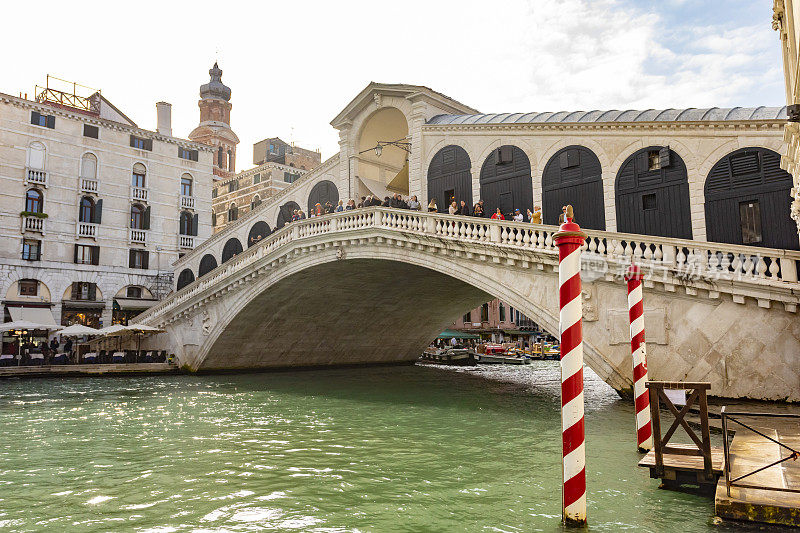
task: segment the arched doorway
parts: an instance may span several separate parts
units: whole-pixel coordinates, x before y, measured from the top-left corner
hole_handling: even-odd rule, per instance
[[[582,228],[602,230],[606,230],[601,163],[594,152],[587,148],[575,145],[564,148],[555,153],[545,167],[542,180],[543,196],[543,223],[557,225],[562,206],[569,204],[573,206],[576,220]]]
[[[366,189],[363,194],[378,194],[383,197],[382,191],[387,190],[405,195],[409,194],[407,141],[409,133],[406,117],[399,109],[392,107],[383,107],[374,112],[364,123],[359,133],[356,159],[357,163],[356,174]],[[381,149],[375,149],[379,144]]]
[[[257,221],[252,227],[248,235],[248,248],[270,235],[272,231],[270,227],[266,222],[262,221]]]
[[[335,184],[328,180],[322,180],[313,187],[308,198],[308,209],[307,213],[311,213],[317,203],[320,203],[324,209],[326,202],[330,202],[335,208],[339,200],[339,195],[338,190]]]
[[[223,248],[222,255],[222,263],[226,262],[237,255],[243,251],[243,248],[240,242],[237,238],[230,238],[226,243]]]
[[[434,155],[429,166],[427,177],[428,196],[427,201],[435,198],[439,212],[447,212],[448,206],[454,199],[460,202],[462,200],[466,202],[468,206],[472,207],[472,188],[471,163],[468,153],[462,147],[455,145],[448,145],[441,149]]]
[[[292,217],[293,211],[301,208],[297,203],[293,201],[289,201],[280,207],[276,223],[276,230],[283,228],[284,225],[292,221]]]
[[[705,211],[708,241],[787,249],[800,249],[796,227],[790,216],[790,191],[793,185],[791,175],[780,167],[780,155],[774,151],[762,148],[742,148],[727,155],[717,162],[708,174],[705,185]]]
[[[198,277],[201,277],[213,270],[218,266],[216,260],[214,256],[210,254],[205,254],[202,258],[199,265],[198,273]]]
[[[687,169],[681,157],[668,147],[651,146],[640,150],[628,157],[618,172],[615,185],[616,203],[617,231],[622,232],[667,237],[692,239],[692,232]]]
[[[484,210],[487,217],[492,216],[498,207],[507,218],[516,209],[520,209],[524,215],[527,209],[533,209],[533,199],[531,177],[531,169],[529,159],[522,149],[511,145],[504,145],[492,151],[482,165],[480,176],[480,197],[484,202]]]
[[[191,283],[195,280],[194,274],[193,274],[192,270],[187,268],[181,271],[178,277],[177,284],[177,290],[180,290]]]

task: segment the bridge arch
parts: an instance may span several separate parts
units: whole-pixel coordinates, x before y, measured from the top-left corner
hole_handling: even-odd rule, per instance
[[[433,157],[428,168],[427,179],[428,202],[435,197],[440,212],[446,213],[451,198],[453,197],[457,200],[464,200],[471,209],[472,205],[472,191],[471,160],[466,150],[459,145],[449,145],[440,149]]]
[[[692,228],[687,167],[680,155],[668,146],[651,146],[641,149],[629,156],[621,166],[617,174],[615,184],[615,195],[617,231],[621,232],[677,238],[692,239]]]
[[[270,235],[272,231],[269,225],[264,221],[257,221],[251,228],[248,235],[247,242],[248,248],[252,246],[262,239]]]
[[[188,285],[192,283],[195,279],[194,273],[191,269],[187,268],[182,270],[179,275],[177,281],[177,291]]]
[[[217,259],[211,254],[205,254],[201,259],[199,264],[198,273],[198,277],[201,277],[218,267]]]
[[[324,209],[326,202],[330,202],[335,208],[339,200],[339,194],[338,189],[334,183],[328,180],[320,180],[314,185],[309,194],[307,203],[308,207],[307,215],[311,213],[314,206],[319,202]]]
[[[409,128],[406,114],[400,109],[391,105],[386,105],[379,108],[364,118],[363,122],[358,126],[356,138],[356,174],[368,187],[372,182],[378,187],[406,195],[409,194],[408,145]],[[380,145],[380,149],[376,151],[375,148]]]
[[[544,224],[557,225],[562,205],[572,204],[577,220],[582,228],[606,230],[603,191],[602,169],[599,157],[591,150],[583,146],[571,145],[561,149],[550,158],[545,167],[542,179],[543,200],[542,205]]]
[[[711,169],[706,180],[704,190],[707,239],[711,241],[784,249],[800,249],[796,227],[790,216],[790,193],[793,183],[791,175],[780,167],[780,154],[772,150],[758,147],[746,147],[734,151],[721,158]]]
[[[283,228],[286,224],[292,221],[293,211],[301,209],[298,203],[294,201],[289,201],[282,205],[279,210],[275,227],[276,230]]]
[[[238,238],[233,237],[227,240],[223,248],[221,259],[222,263],[226,262],[237,255],[243,251],[242,245]]]
[[[529,209],[533,209],[533,196],[530,159],[522,149],[514,145],[503,145],[491,151],[483,163],[480,174],[480,197],[484,202],[484,210],[487,216],[491,216],[499,207],[506,218],[516,209],[520,209],[523,214]]]

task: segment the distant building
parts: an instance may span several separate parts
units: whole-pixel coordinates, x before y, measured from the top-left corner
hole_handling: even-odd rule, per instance
[[[82,324],[97,327],[125,321],[172,290],[170,264],[212,234],[210,221],[213,151],[206,145],[172,136],[170,103],[157,102],[157,131],[142,129],[97,91],[85,97],[77,95],[71,85],[68,93],[49,86],[36,91],[35,100],[0,93],[0,258],[0,293],[4,320],[30,320],[37,323]]]
[[[211,218],[215,232],[221,230],[227,224],[254,209],[263,201],[281,191],[308,171],[275,162],[266,162],[254,168],[242,172],[231,178],[217,181],[214,185],[212,196],[212,213]]]
[[[189,135],[189,139],[212,146],[215,150],[214,163],[214,175],[219,179],[225,179],[235,176],[236,147],[239,142],[238,138],[231,128],[230,123],[230,114],[232,106],[229,101],[231,97],[231,89],[221,82],[222,71],[216,62],[209,71],[210,79],[209,83],[202,85],[200,89],[201,98],[198,103],[200,110],[200,123]]]
[[[311,170],[321,163],[321,156],[320,152],[294,146],[283,141],[280,138],[276,137],[263,140],[254,144],[253,149],[253,165],[261,165],[267,162],[274,162],[301,169],[302,170]]]
[[[521,338],[528,338],[544,332],[541,328],[517,309],[497,299],[495,299],[466,313],[452,324],[449,329],[481,335],[482,340],[494,342],[515,341]]]

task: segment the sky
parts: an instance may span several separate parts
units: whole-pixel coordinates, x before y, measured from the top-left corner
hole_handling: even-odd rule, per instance
[[[282,2],[194,1],[81,2],[77,4],[39,0],[34,4],[15,2],[3,6],[4,18],[19,24],[5,24],[1,39],[4,51],[0,93],[33,95],[33,89],[50,74],[96,88],[141,127],[155,130],[157,100],[173,105],[173,134],[185,138],[199,121],[199,86],[208,81],[208,70],[216,59],[223,71],[222,81],[232,89],[232,127],[239,137],[237,170],[252,168],[252,144],[275,135],[306,148],[321,149],[323,160],[338,151],[338,132],[328,124],[369,81],[426,85],[484,113],[673,107],[780,106],[785,104],[780,42],[771,26],[772,0],[440,0],[392,2],[291,0]]]

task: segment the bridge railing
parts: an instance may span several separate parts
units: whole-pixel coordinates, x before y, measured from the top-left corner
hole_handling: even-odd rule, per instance
[[[379,207],[370,207],[292,222],[216,268],[137,317],[137,322],[145,321],[201,293],[244,268],[288,244],[329,234],[354,232],[378,228],[406,234],[458,243],[480,244],[513,252],[531,251],[550,256],[552,261],[557,261],[557,250],[553,242],[556,226],[402,210]],[[672,281],[740,281],[744,283],[799,290],[796,262],[800,260],[800,252],[794,251],[592,230],[587,230],[588,238],[584,245],[584,260],[593,262],[592,268],[621,276],[626,266],[634,261],[641,265],[646,274],[659,275]]]

